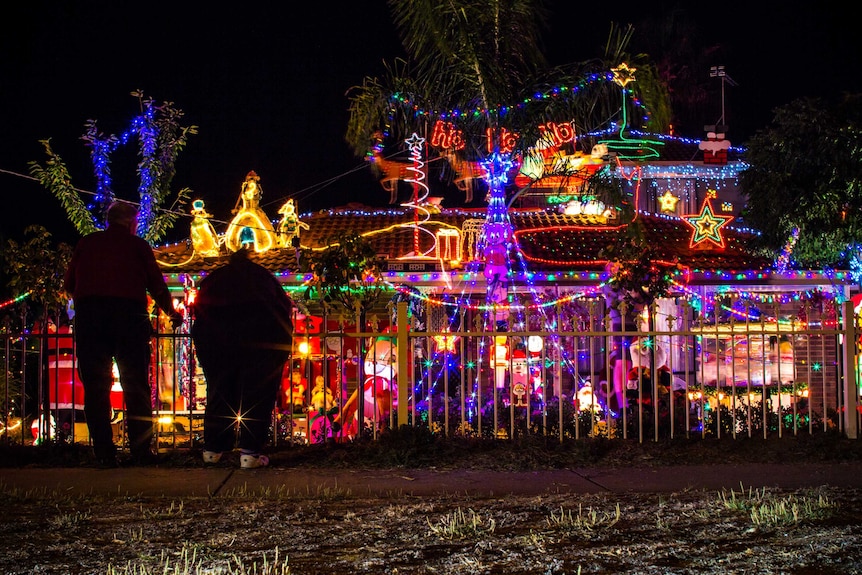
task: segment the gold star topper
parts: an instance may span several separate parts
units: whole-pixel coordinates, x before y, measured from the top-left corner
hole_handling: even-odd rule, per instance
[[[629,68],[628,64],[624,62],[617,67],[611,69],[614,77],[613,78],[614,82],[624,88],[625,88],[628,83],[635,80],[634,74],[638,68]]]
[[[670,190],[666,190],[666,192],[661,196],[658,199],[660,203],[660,209],[662,213],[675,213],[676,211],[677,203],[679,202],[679,198],[672,194]]]
[[[714,215],[709,198],[707,196],[704,200],[700,214],[682,215],[682,220],[694,229],[690,243],[690,247],[694,247],[704,241],[708,241],[723,249],[725,245],[724,239],[720,233],[720,229],[735,218],[731,216]]]

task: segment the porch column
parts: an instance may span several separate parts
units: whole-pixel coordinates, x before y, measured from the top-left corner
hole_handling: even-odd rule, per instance
[[[844,337],[844,383],[843,388],[844,400],[843,425],[846,436],[851,439],[858,439],[857,410],[858,406],[857,371],[858,365],[856,360],[857,346],[857,339],[856,320],[852,301],[848,300],[843,303]]]
[[[409,330],[408,309],[407,302],[401,301],[396,304],[397,350],[397,374],[398,400],[397,415],[398,427],[408,424],[408,406],[410,395],[410,381],[412,377],[408,365],[409,341],[408,334]]]

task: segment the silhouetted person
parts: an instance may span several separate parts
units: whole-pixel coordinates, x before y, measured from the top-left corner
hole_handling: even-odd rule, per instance
[[[129,203],[115,202],[107,210],[107,229],[87,235],[78,242],[65,275],[65,288],[72,296],[75,310],[74,329],[79,372],[84,388],[84,410],[95,455],[99,463],[105,466],[116,466],[116,447],[113,442],[110,394],[113,381],[112,366],[116,360],[126,406],[125,421],[132,462],[142,464],[155,462],[155,455],[152,451],[153,429],[152,397],[149,377],[152,325],[148,311],[148,293],[159,307],[170,316],[175,327],[183,321],[181,315],[174,310],[168,288],[156,261],[151,246],[143,239],[135,235],[137,207]]]
[[[260,452],[267,439],[273,411],[279,395],[283,366],[290,359],[292,338],[292,302],[272,273],[248,258],[247,248],[243,247],[230,256],[229,264],[213,271],[201,281],[194,305],[195,318],[192,333],[198,358],[206,379],[207,398],[204,422],[204,463],[216,463],[238,443],[241,467],[246,469],[266,466],[270,460]]]

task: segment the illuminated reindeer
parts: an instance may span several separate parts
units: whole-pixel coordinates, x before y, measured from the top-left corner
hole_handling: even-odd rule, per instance
[[[486,172],[477,162],[472,162],[458,157],[454,150],[449,149],[442,155],[446,158],[456,175],[454,183],[458,190],[465,192],[465,202],[468,203],[472,201],[473,195],[474,180],[481,180],[485,178]]]
[[[399,181],[407,181],[414,177],[413,163],[389,160],[381,156],[379,152],[375,150],[371,161],[381,173],[380,183],[384,190],[390,192],[390,204],[395,204],[397,200],[398,185]]]

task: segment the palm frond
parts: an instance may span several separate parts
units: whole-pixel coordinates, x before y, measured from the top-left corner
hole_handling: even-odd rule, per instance
[[[61,157],[53,151],[49,140],[41,141],[48,158],[44,167],[36,161],[29,162],[29,173],[35,178],[60,201],[67,214],[69,219],[80,234],[85,235],[98,229],[96,221],[76,189],[71,183],[71,179],[67,168]]]

